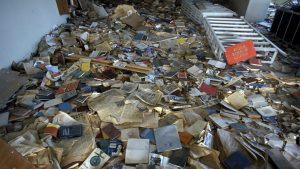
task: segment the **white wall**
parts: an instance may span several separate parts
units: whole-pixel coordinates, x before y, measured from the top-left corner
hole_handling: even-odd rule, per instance
[[[271,0],[251,0],[248,7],[246,14],[246,19],[251,22],[265,21],[264,20],[267,15],[268,7],[270,6]]]
[[[270,4],[271,0],[228,0],[228,4],[231,9],[236,12],[241,16],[245,16],[246,20],[250,22],[257,22],[262,21],[266,18],[267,10]]]
[[[48,33],[55,25],[59,25],[66,22],[67,15],[61,16],[59,14],[55,0],[0,0],[0,69],[8,67],[11,65],[12,61],[20,61],[31,56],[29,55],[36,50],[41,37]]]

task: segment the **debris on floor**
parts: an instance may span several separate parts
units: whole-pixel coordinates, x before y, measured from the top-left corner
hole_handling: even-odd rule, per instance
[[[136,6],[120,4],[116,7],[101,6],[93,4],[90,11],[77,10],[75,15],[67,22],[43,37],[38,46],[38,54],[29,61],[25,61],[15,68],[24,75],[20,76],[16,72],[0,73],[2,94],[0,98],[2,110],[0,116],[1,137],[1,157],[10,162],[4,167],[13,168],[12,159],[25,168],[78,168],[83,169],[106,168],[212,168],[216,169],[227,168],[233,169],[254,168],[300,168],[299,134],[300,130],[300,79],[288,71],[284,72],[284,66],[276,61],[271,65],[246,60],[253,57],[243,58],[230,63],[217,60],[211,50],[206,36],[205,29],[194,23],[180,13],[180,7],[175,7],[175,0],[167,0],[162,2],[158,1],[137,3]]]

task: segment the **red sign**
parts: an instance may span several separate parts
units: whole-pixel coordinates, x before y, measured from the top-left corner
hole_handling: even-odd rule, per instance
[[[227,48],[226,49],[225,55],[227,60],[227,63],[230,65],[243,61],[244,61],[251,58],[256,56],[256,51],[253,44],[252,40],[248,40],[243,42],[242,42],[235,45],[231,46]]]

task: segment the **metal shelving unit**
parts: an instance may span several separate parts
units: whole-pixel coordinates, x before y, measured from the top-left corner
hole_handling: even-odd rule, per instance
[[[224,13],[224,7],[211,9],[208,8],[216,6],[206,1],[202,0],[193,1],[189,0],[184,0],[183,3],[184,4],[194,11],[188,13],[184,11],[183,12],[186,16],[190,18],[194,21],[198,23],[203,25],[206,31],[208,38],[209,42],[213,52],[218,60],[225,60],[225,54],[226,50],[225,48],[247,40],[252,40],[254,44],[255,48],[257,52],[257,57],[261,58],[263,63],[272,64],[275,60],[278,54],[286,55],[286,53],[279,48],[258,31],[249,23],[242,17],[238,18],[232,11],[229,15],[229,10]],[[195,6],[203,6],[206,8],[198,8]],[[204,5],[199,5],[200,2]],[[192,8],[191,5],[195,5]],[[200,15],[197,17],[194,15]],[[183,7],[184,9],[187,7]]]

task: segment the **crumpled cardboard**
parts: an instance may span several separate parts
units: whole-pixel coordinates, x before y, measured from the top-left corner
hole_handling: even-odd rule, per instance
[[[84,161],[96,146],[95,139],[96,134],[99,132],[99,129],[95,128],[90,124],[88,119],[88,115],[83,113],[73,113],[72,118],[81,123],[87,124],[83,126],[83,134],[81,137],[69,139],[61,140],[59,142],[55,143],[55,147],[63,148],[64,149],[62,157],[61,166],[66,166],[74,162],[77,162]]]
[[[197,166],[200,165],[199,168],[201,165],[196,163],[193,159],[195,159],[199,160],[199,162],[211,168],[215,168],[219,169],[223,168],[219,159],[219,152],[213,149],[208,148],[204,146],[198,145],[192,145],[194,146],[190,146],[190,154],[192,158],[190,158],[189,163],[193,164]]]
[[[145,18],[135,13],[133,14],[132,14],[122,19],[122,22],[130,26],[135,30],[137,30],[142,27],[143,23],[145,20]]]
[[[127,5],[118,5],[116,9],[115,8],[114,13],[111,17],[112,20],[113,18],[113,20],[117,18],[129,16],[134,13],[138,13],[137,12],[134,8],[133,6]]]

